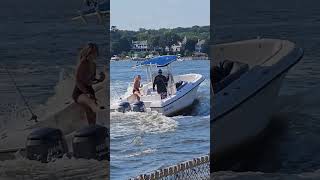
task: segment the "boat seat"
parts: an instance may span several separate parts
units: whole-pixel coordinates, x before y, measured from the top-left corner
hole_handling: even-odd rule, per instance
[[[241,74],[242,75],[249,70],[249,68],[248,64],[238,62],[227,60],[225,60],[217,66],[214,66],[212,71],[212,75],[213,77],[211,78],[213,86],[213,89],[214,93],[218,93],[218,92],[226,87],[234,81],[240,78]]]
[[[224,61],[219,62],[219,64],[215,66],[213,66],[211,76],[211,80],[213,84],[219,82],[231,73],[234,63],[234,62],[228,60],[224,60]]]
[[[185,81],[179,81],[175,83],[176,85],[176,90],[178,91],[186,85],[188,83]]]

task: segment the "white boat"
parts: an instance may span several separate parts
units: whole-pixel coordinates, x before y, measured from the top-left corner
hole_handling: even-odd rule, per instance
[[[121,58],[115,55],[111,57],[111,60],[114,61],[119,61],[120,59]]]
[[[213,90],[213,98],[212,105],[213,115],[211,118],[211,143],[213,146],[211,153],[215,160],[219,159],[254,140],[262,134],[268,125],[275,108],[275,103],[283,80],[288,70],[296,64],[303,56],[303,50],[299,48],[293,43],[287,40],[269,39],[256,39],[223,44],[215,45],[211,47],[211,51],[213,58],[212,64],[217,72],[211,71],[212,75],[211,79]]]
[[[183,57],[182,59],[180,54],[177,54],[177,61],[183,61]]]
[[[134,57],[130,59],[133,61],[144,61],[146,59],[141,57],[142,58],[140,58],[136,56],[134,56]]]
[[[84,112],[79,105],[75,103],[71,97],[67,99],[61,104],[59,110],[48,115],[42,118],[37,122],[27,127],[18,128],[14,129],[9,129],[6,133],[1,132],[0,143],[0,160],[12,159],[15,158],[15,154],[18,152],[23,156],[25,156],[27,138],[34,130],[45,127],[52,128],[60,129],[64,136],[66,140],[68,146],[69,152],[73,151],[72,143],[72,139],[76,131],[88,126],[87,120]],[[94,85],[94,87],[98,101],[98,105],[106,107],[97,113],[97,124],[101,125],[108,128],[109,127],[108,120],[109,114],[107,109],[106,90],[107,78],[102,82]]]
[[[145,59],[152,59],[154,57],[153,54],[150,54],[146,56]]]
[[[156,111],[163,114],[167,116],[171,116],[188,107],[193,103],[197,96],[197,90],[199,86],[205,79],[201,74],[188,74],[178,75],[172,76],[171,63],[177,60],[177,56],[160,56],[155,58],[145,61],[137,65],[136,68],[146,68],[147,76],[147,83],[143,85],[140,89],[141,95],[142,95],[140,100],[142,101],[144,106],[142,111]],[[158,73],[158,69],[163,69],[163,76],[169,76],[169,80],[167,86],[167,97],[162,100],[161,97],[156,91],[153,91],[153,81],[155,77]],[[123,103],[130,105],[131,106],[125,106],[132,110],[137,102],[136,96],[132,94],[121,98],[111,106],[111,110],[116,110],[120,107],[123,111]]]

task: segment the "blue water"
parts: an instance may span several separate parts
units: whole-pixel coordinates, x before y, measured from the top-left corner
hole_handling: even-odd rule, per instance
[[[187,116],[166,117],[156,113],[111,113],[111,120],[110,124],[111,128],[111,179],[125,179],[163,167],[194,158],[209,153],[210,144],[209,141],[210,137],[209,118],[210,113],[209,106],[210,108],[209,61],[204,60],[198,61],[190,61],[174,62],[173,65],[174,74],[199,73],[203,75],[206,79],[199,87],[197,101],[193,107],[192,112]],[[131,61],[119,61],[111,63],[110,68],[111,90],[111,103],[122,95],[127,92],[128,85],[132,82],[134,76],[138,74],[142,74],[142,82],[145,78],[145,71],[136,71],[131,68],[136,63]]]

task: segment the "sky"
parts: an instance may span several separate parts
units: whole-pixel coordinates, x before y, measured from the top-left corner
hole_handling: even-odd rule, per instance
[[[125,30],[138,30],[139,28],[152,29],[166,28],[185,27],[190,27],[196,25],[201,26],[210,24],[210,0],[111,0],[110,3],[111,4],[110,15],[111,26],[116,26],[120,29]]]

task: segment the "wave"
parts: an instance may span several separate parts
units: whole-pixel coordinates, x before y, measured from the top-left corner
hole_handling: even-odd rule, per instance
[[[142,135],[145,133],[154,134],[163,133],[175,130],[178,125],[177,121],[169,117],[167,117],[159,113],[155,112],[142,113],[136,112],[130,112],[124,113],[116,112],[112,112],[110,117],[111,131],[111,138],[116,138],[124,136],[137,135],[137,136]]]
[[[0,179],[10,179],[12,178],[17,179],[62,179],[66,178],[71,179],[81,179],[84,177],[88,177],[88,179],[104,179],[108,177],[108,165],[105,161],[101,161],[80,159],[70,159],[66,157],[58,159],[54,162],[49,163],[45,164],[37,161],[32,161],[22,158],[18,158],[14,160],[0,161]],[[94,171],[91,170],[94,169]]]
[[[298,111],[302,112],[308,110],[312,110],[320,106],[320,94],[318,93],[320,90],[320,86],[316,86],[308,90],[294,94],[295,95],[284,95],[280,96],[278,103],[278,107],[280,108],[280,111],[293,112]]]
[[[65,104],[68,101],[70,101],[71,96],[74,85],[74,79],[73,72],[67,72],[66,73],[64,69],[60,71],[59,80],[56,85],[54,89],[54,94],[50,97],[47,100],[44,104],[39,104],[33,107],[33,112],[37,115],[40,120],[46,117],[51,114],[53,114],[61,109],[61,104]],[[34,121],[28,121],[31,116],[29,111],[26,107],[20,96],[16,96],[16,102],[13,104],[1,105],[6,107],[4,109],[5,113],[1,117],[2,120],[0,124],[0,130],[9,131],[13,129],[22,128],[34,124]]]

